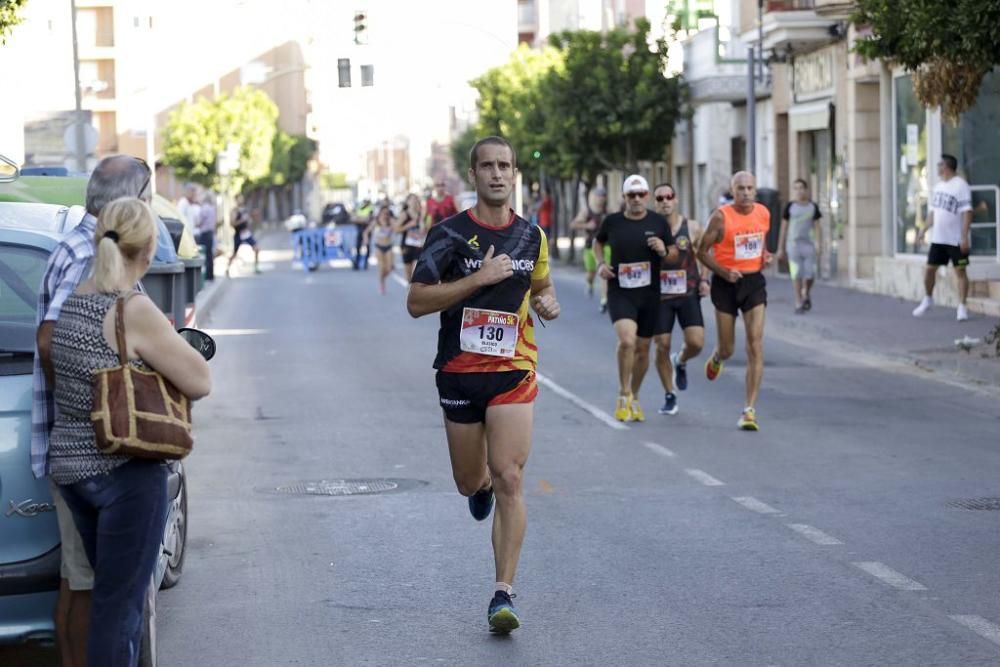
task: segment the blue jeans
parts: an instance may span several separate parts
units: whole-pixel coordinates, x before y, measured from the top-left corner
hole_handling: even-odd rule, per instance
[[[60,489],[71,511],[95,573],[87,654],[88,665],[112,667],[134,667],[138,662],[145,595],[161,550],[161,541],[167,515],[167,469],[160,461],[132,460],[107,474],[89,478]]]

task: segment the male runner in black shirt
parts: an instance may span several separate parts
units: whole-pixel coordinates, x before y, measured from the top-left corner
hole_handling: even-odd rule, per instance
[[[454,476],[460,493],[468,497],[471,515],[481,522],[489,516],[496,495],[493,541],[496,570],[495,594],[487,610],[491,632],[508,633],[521,625],[511,601],[511,590],[527,522],[522,486],[523,468],[530,452],[534,400],[537,393],[535,374],[537,350],[529,307],[544,321],[557,318],[560,310],[548,269],[548,244],[543,230],[516,215],[508,206],[516,175],[516,156],[510,143],[499,137],[488,137],[477,142],[471,151],[469,177],[477,190],[477,204],[471,209],[446,219],[430,229],[413,275],[407,301],[408,312],[414,317],[441,312],[437,357],[434,364]]]
[[[649,188],[647,181],[640,175],[631,175],[624,182],[622,191],[627,203],[625,212],[606,216],[596,236],[593,246],[595,256],[603,259],[605,245],[611,245],[611,263],[599,265],[599,275],[608,282],[608,310],[618,338],[619,395],[614,415],[620,421],[644,421],[644,415],[637,396],[648,367],[651,338],[664,332],[660,320],[660,268],[662,260],[676,261],[679,256],[667,221],[663,216],[648,210]]]

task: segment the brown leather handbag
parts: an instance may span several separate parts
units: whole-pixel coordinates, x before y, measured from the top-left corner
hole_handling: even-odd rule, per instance
[[[124,319],[124,308],[127,297],[119,297],[116,306],[116,332],[119,360],[119,366],[93,371],[93,408],[91,419],[95,431],[97,448],[105,454],[123,455],[147,459],[182,459],[192,451],[193,444],[190,400],[157,371],[135,368],[128,363]]]

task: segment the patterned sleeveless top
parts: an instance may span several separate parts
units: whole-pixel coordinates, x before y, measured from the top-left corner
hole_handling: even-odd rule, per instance
[[[56,419],[50,437],[49,461],[50,475],[58,485],[69,485],[88,478],[108,473],[131,459],[127,456],[102,454],[97,448],[94,430],[91,422],[93,381],[92,374],[93,370],[113,367],[119,364],[117,351],[110,346],[104,338],[103,325],[109,309],[115,306],[118,295],[103,293],[89,294],[74,294],[67,298],[54,328],[51,346],[51,356],[55,374],[54,398],[56,407]],[[141,368],[143,363],[133,361],[132,366]]]

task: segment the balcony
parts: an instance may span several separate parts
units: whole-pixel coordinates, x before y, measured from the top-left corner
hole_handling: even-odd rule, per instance
[[[814,0],[815,4],[815,10],[818,15],[837,20],[843,20],[847,19],[855,8],[856,4],[853,0]]]
[[[695,105],[716,102],[740,102],[746,100],[748,81],[748,66],[745,59],[747,49],[744,43],[737,41],[719,41],[719,27],[715,26],[698,32],[684,43],[684,77],[688,83],[691,100]],[[758,83],[755,89],[759,97],[766,97],[770,92],[770,85]]]
[[[764,6],[765,12],[763,16],[763,48],[765,52],[798,52],[814,50],[837,39],[830,27],[835,24],[836,18],[821,15],[817,12],[818,6],[834,4],[829,0],[766,0]],[[743,40],[752,43],[759,42],[758,30],[749,30],[742,35]],[[837,4],[844,4],[844,0],[839,0]]]

